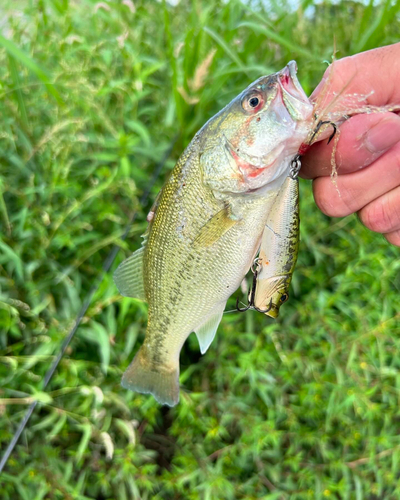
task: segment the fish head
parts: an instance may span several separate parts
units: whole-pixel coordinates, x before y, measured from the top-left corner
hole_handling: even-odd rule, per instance
[[[265,314],[274,318],[278,317],[280,306],[289,299],[289,287],[291,279],[291,275],[285,275],[281,276],[277,276],[264,280],[258,280],[254,302],[255,307],[262,312],[266,311]]]
[[[208,177],[215,180],[215,189],[237,192],[255,191],[288,173],[290,162],[307,136],[312,118],[313,105],[306,95],[296,76],[297,68],[295,61],[291,61],[284,69],[274,74],[260,78],[249,86],[206,125],[206,134],[210,147],[206,148],[204,160],[208,162]]]

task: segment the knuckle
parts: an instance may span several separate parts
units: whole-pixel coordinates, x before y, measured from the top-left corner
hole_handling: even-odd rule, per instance
[[[344,217],[355,212],[357,207],[354,207],[352,202],[355,198],[348,189],[339,187],[339,194],[336,187],[330,178],[324,178],[322,183],[315,184],[314,193],[315,202],[321,211],[326,215],[332,217]]]
[[[334,206],[331,202],[329,195],[324,189],[317,185],[314,190],[314,198],[316,203],[318,207],[325,215],[330,216],[335,216]]]
[[[390,231],[390,217],[387,212],[386,208],[384,206],[384,202],[379,200],[363,208],[359,213],[360,219],[363,224],[369,229],[375,232],[382,233]]]
[[[387,234],[384,235],[387,241],[393,245],[399,247],[400,247],[400,231],[397,231]]]
[[[392,231],[400,225],[400,209],[397,198],[392,196],[384,195],[362,209],[359,214],[362,222],[366,227],[375,232],[382,233],[388,233]]]

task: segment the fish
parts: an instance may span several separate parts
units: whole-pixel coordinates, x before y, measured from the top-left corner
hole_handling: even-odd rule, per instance
[[[144,341],[122,378],[122,386],[130,390],[152,395],[160,404],[175,406],[179,401],[179,357],[183,344],[192,332],[196,334],[202,355],[206,352],[214,338],[228,299],[236,290],[247,273],[259,248],[265,225],[276,196],[288,174],[291,161],[309,132],[313,108],[298,80],[296,63],[292,60],[286,67],[277,73],[259,78],[244,90],[200,129],[182,154],[163,187],[151,211],[141,247],[119,265],[114,274],[114,281],[120,293],[124,296],[140,298],[148,303],[148,322]]]
[[[299,214],[299,185],[297,177],[289,174],[286,178],[269,213],[268,218],[262,237],[259,255],[256,261],[256,282],[253,302],[256,309],[273,318],[278,317],[280,306],[289,299],[289,287],[297,260],[299,248],[300,219]]]

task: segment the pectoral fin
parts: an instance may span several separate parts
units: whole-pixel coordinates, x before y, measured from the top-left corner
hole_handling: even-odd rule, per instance
[[[226,303],[219,307],[218,311],[208,318],[205,323],[195,330],[196,335],[199,342],[200,348],[201,353],[203,354],[207,351],[215,336],[218,327],[221,320]]]
[[[146,300],[144,288],[143,275],[143,259],[144,247],[141,247],[128,258],[119,265],[113,276],[114,281],[121,295],[128,297],[133,297],[142,300]]]
[[[207,222],[200,230],[194,242],[196,244],[200,246],[207,247],[213,245],[217,241],[232,227],[239,221],[233,216],[231,207],[229,204],[207,221]]]

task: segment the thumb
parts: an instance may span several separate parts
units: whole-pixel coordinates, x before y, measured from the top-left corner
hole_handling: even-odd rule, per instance
[[[314,102],[321,97],[327,83],[329,88],[327,94],[324,98],[324,102],[329,102],[346,87],[345,95],[354,102],[354,94],[367,96],[367,103],[378,106],[394,103],[400,103],[400,87],[398,83],[400,76],[400,42],[395,44],[375,49],[344,58],[336,61],[328,67],[321,81],[309,98]]]

